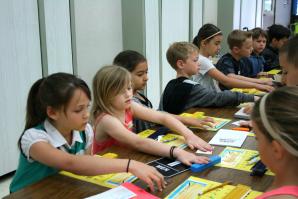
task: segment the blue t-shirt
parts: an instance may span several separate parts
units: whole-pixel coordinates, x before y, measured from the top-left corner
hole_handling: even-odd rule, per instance
[[[250,62],[251,60],[252,66],[252,73],[253,77],[256,77],[258,73],[259,73],[263,71],[264,71],[264,67],[265,61],[264,57],[261,55],[257,55],[254,53],[253,52],[249,58]]]
[[[216,65],[216,68],[220,71],[226,75],[230,74],[231,73],[238,75],[241,75],[247,77],[253,77],[252,68],[252,64],[249,58],[244,57],[239,60],[237,60],[229,53],[227,53],[220,58]],[[219,84],[219,85],[222,90],[226,90],[229,88],[227,88],[221,84]]]

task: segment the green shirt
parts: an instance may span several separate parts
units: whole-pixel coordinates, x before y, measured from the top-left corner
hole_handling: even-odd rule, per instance
[[[57,173],[58,169],[51,167],[48,166],[36,161],[29,161],[23,153],[21,153],[19,159],[19,164],[16,172],[10,185],[10,192],[15,192],[25,187],[41,180],[49,176]],[[80,131],[82,132],[79,132],[83,142],[79,142],[77,140],[74,145],[70,148],[66,149],[68,153],[72,154],[76,154],[81,152],[85,150],[87,142],[86,141],[86,136],[85,131]],[[44,125],[42,124],[33,128],[36,129],[46,131]]]

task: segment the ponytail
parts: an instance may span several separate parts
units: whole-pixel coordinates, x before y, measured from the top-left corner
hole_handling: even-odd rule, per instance
[[[44,107],[40,99],[39,93],[40,94],[39,90],[40,86],[43,82],[45,78],[41,78],[34,83],[29,92],[27,101],[27,105],[26,110],[27,110],[26,115],[26,120],[25,127],[24,131],[37,125],[46,119],[46,107]]]

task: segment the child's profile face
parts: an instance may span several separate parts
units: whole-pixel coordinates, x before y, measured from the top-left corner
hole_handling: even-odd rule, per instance
[[[253,39],[253,50],[256,54],[260,54],[264,49],[266,45],[266,37],[265,37],[261,35],[256,39]]]
[[[203,46],[207,51],[207,52],[209,56],[213,56],[219,53],[221,47],[220,45],[223,39],[223,36],[221,35],[217,35],[215,36],[208,42]]]
[[[286,53],[283,53],[279,55],[279,61],[282,68],[282,83],[288,86],[297,86],[298,84],[298,67],[295,67],[295,65],[288,62]]]
[[[83,90],[77,88],[67,107],[65,112],[63,108],[62,108],[57,111],[57,116],[59,117],[55,118],[55,123],[62,129],[57,129],[60,131],[64,131],[71,132],[72,130],[76,130],[80,131],[85,130],[87,124],[89,119],[89,109],[90,101],[86,94]]]
[[[133,71],[131,73],[133,88],[134,92],[144,89],[147,83],[148,79],[148,65],[146,61],[138,64],[137,65]]]
[[[193,75],[198,74],[200,67],[198,56],[198,52],[192,52],[188,57],[184,63],[183,69],[183,73],[188,77],[192,76]]]
[[[262,162],[270,168],[271,168],[271,165],[275,163],[272,160],[272,153],[271,146],[270,148],[271,143],[267,137],[261,132],[257,125],[253,120],[252,122],[252,126],[255,133],[255,138],[257,142],[257,146],[261,160],[262,160]]]
[[[243,43],[241,47],[240,49],[239,47],[239,53],[237,54],[241,57],[249,57],[252,51],[252,38],[250,37],[251,38],[247,38]]]
[[[119,111],[123,111],[131,107],[131,101],[133,94],[132,84],[131,83],[127,83],[129,84],[125,85],[121,92],[117,94],[112,98],[111,103],[112,106],[114,110]]]

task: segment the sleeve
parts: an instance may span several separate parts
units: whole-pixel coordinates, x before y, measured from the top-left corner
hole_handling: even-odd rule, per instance
[[[45,131],[32,128],[27,130],[26,130],[22,136],[21,141],[21,147],[22,151],[27,158],[29,160],[30,160],[30,156],[29,152],[32,145],[38,142],[42,142],[41,141],[50,143],[50,141],[49,137]]]
[[[198,84],[193,87],[193,88],[185,105],[185,109],[187,109],[195,107],[215,107],[232,106],[236,106],[244,102],[252,102],[254,101],[254,97],[253,95],[249,95],[237,92],[232,92],[228,90],[220,92],[213,91],[209,90]]]
[[[203,75],[205,75],[210,69],[215,68],[215,67],[209,59],[200,55],[199,57],[199,61],[201,65],[200,68],[199,73]]]
[[[236,74],[235,71],[234,66],[232,60],[231,60],[227,57],[222,57],[218,62],[216,65],[216,68],[220,71],[226,75],[227,75],[231,73]]]
[[[87,124],[85,129],[86,139],[86,145],[85,149],[87,149],[91,146],[93,142],[94,132],[92,126],[89,124]]]

